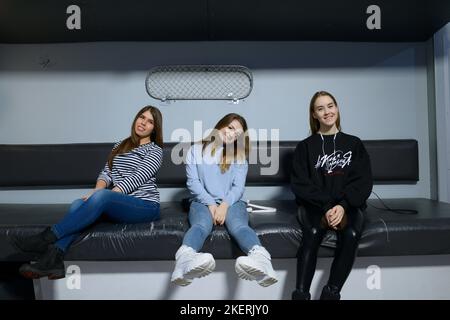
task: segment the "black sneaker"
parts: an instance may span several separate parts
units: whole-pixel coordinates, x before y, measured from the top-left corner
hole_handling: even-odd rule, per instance
[[[340,291],[336,286],[330,285],[325,285],[323,289],[320,298],[320,300],[340,300]]]
[[[32,279],[36,279],[46,277],[51,280],[60,279],[65,277],[65,268],[63,259],[64,257],[64,252],[55,246],[50,244],[47,251],[36,263],[32,264],[25,264],[21,266],[19,270],[20,274],[26,278]]]
[[[49,245],[53,243],[58,239],[51,229],[51,227],[47,227],[45,230],[35,235],[23,237],[24,236],[12,235],[11,240],[15,246],[24,252],[28,252],[33,253],[42,254],[46,252]]]
[[[304,292],[297,289],[296,290],[292,292],[292,300],[311,300],[311,296],[309,292]]]

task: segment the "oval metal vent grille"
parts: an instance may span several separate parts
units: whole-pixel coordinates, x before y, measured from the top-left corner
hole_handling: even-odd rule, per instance
[[[150,70],[146,80],[146,90],[151,97],[162,101],[171,100],[227,100],[238,101],[247,97],[251,92],[253,84],[253,80],[251,72],[248,68],[242,66],[226,65],[179,65],[175,66],[159,66]]]

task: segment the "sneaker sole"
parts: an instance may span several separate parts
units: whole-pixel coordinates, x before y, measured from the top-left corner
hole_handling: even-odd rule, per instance
[[[236,264],[235,266],[235,270],[239,277],[245,280],[257,280],[257,278],[266,276],[265,275],[265,273],[261,270],[250,266],[245,264]]]
[[[279,281],[275,278],[267,275],[264,272],[259,269],[254,268],[245,264],[239,264],[235,266],[235,270],[239,277],[240,278],[245,280],[256,281],[260,285],[264,287],[267,287],[274,284]]]
[[[195,268],[194,268],[185,274],[185,278],[190,279],[197,278],[201,278],[206,276],[210,274],[215,268],[215,262],[214,260],[210,260],[201,265],[200,265]]]
[[[170,281],[173,283],[180,286],[186,286],[191,284],[192,282],[192,280],[183,278],[184,277],[179,277],[181,278],[176,278]]]
[[[28,271],[20,271],[20,274],[24,277],[30,279],[39,279],[45,277],[46,277],[50,280],[55,280],[65,278],[65,273],[63,273],[56,271],[53,272],[51,271],[43,273],[30,270],[26,270]]]
[[[278,282],[279,281],[275,278],[270,276],[266,276],[268,277],[262,280],[258,281],[258,284],[264,287],[267,287],[272,285]]]

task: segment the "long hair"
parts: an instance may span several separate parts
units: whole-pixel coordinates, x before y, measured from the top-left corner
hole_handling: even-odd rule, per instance
[[[235,113],[231,113],[226,115],[218,121],[213,130],[206,138],[202,140],[202,152],[204,152],[207,146],[212,143],[211,156],[215,156],[216,149],[223,145],[221,160],[219,165],[222,173],[227,171],[234,160],[248,160],[250,149],[250,139],[249,139],[247,123],[243,117]],[[243,129],[243,133],[237,137],[232,146],[227,145],[218,138],[218,130],[228,126],[233,120],[237,120],[241,125]]]
[[[126,153],[140,145],[140,141],[142,138],[137,135],[135,131],[135,126],[136,122],[139,118],[144,112],[149,111],[153,117],[154,123],[154,127],[150,135],[150,140],[162,148],[163,146],[162,123],[162,117],[161,113],[159,109],[153,106],[145,106],[137,113],[132,124],[131,129],[131,135],[127,138],[122,141],[119,146],[112,150],[108,158],[108,165],[111,171],[112,169],[112,164],[114,157],[120,154]]]
[[[313,117],[314,111],[314,106],[317,99],[322,96],[329,96],[333,101],[336,106],[338,106],[336,100],[332,94],[328,92],[324,91],[319,91],[315,93],[311,99],[310,103],[309,112],[309,118],[311,135],[316,134],[320,129],[320,124],[318,120]],[[336,123],[335,123],[338,130],[341,131],[340,120],[340,113],[338,110],[338,114],[337,118]]]

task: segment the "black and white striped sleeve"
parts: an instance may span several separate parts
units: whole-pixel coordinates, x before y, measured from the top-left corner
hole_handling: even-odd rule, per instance
[[[106,182],[106,188],[107,186],[108,188],[112,181],[112,177],[111,172],[108,165],[108,163],[107,161],[103,169],[100,173],[97,179],[97,181],[100,180],[102,180]]]
[[[120,181],[116,186],[120,188],[125,194],[129,194],[144,184],[150,179],[155,176],[160,167],[161,167],[163,154],[161,147],[155,147],[149,151],[143,159],[141,163],[133,174]]]
[[[103,169],[100,173],[96,181],[101,180],[105,181],[107,186],[106,187],[108,188],[112,182],[112,176],[111,172],[109,168],[108,162],[107,161]],[[118,147],[120,145],[121,141],[119,141],[113,146],[112,151]]]

